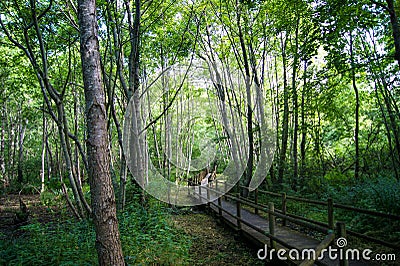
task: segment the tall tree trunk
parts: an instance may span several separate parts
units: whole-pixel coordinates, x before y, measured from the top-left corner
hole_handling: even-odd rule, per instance
[[[397,180],[400,180],[399,175],[397,168],[397,165],[395,157],[393,150],[393,146],[392,141],[390,126],[387,120],[387,119],[382,102],[381,101],[378,93],[378,89],[375,89],[375,93],[376,97],[382,116],[386,131],[386,136],[387,136],[390,153],[390,155],[392,162],[394,172]],[[380,84],[378,86],[378,82],[375,81],[375,86],[379,88]]]
[[[120,160],[120,178],[118,200],[117,208],[121,210],[124,209],[126,200],[126,193],[127,175],[128,171],[126,159],[125,154],[123,148],[123,141],[121,125],[118,118],[115,106],[115,85],[113,86],[110,101],[111,114],[117,131],[119,148]],[[118,11],[118,7],[116,1],[113,5],[109,4],[107,6],[107,13],[109,22],[107,25],[112,33],[112,40],[114,48],[114,55],[116,59],[116,73],[117,77],[120,81],[124,95],[128,98],[128,87],[126,83],[125,78],[122,72],[123,68],[123,63],[124,59],[122,46],[120,40],[119,34],[121,27],[121,23],[111,23],[113,20],[111,7],[115,7],[114,14]],[[127,108],[125,103],[124,103],[123,109]]]
[[[45,113],[44,111],[42,114],[42,129],[42,145],[41,164],[41,193],[43,193],[45,189],[45,175],[46,151],[47,133],[47,123]]]
[[[9,153],[10,167],[8,173],[10,176],[10,180],[14,180],[15,173],[16,155],[17,146],[18,138],[18,133],[16,127],[11,117],[9,122],[10,124],[10,133],[11,143],[9,147]]]
[[[85,92],[87,131],[87,137],[88,171],[91,194],[93,213],[93,217],[96,233],[96,247],[98,255],[99,265],[125,265],[120,239],[116,214],[116,206],[114,192],[112,184],[110,172],[109,143],[107,131],[107,117],[105,105],[105,94],[103,88],[100,64],[100,58],[98,36],[98,29],[96,13],[96,5],[95,0],[78,0],[78,15],[80,31],[81,54],[83,77]]]
[[[279,183],[281,184],[283,181],[284,170],[286,166],[286,155],[288,139],[289,121],[289,106],[288,102],[289,98],[288,93],[289,95],[287,83],[286,67],[286,36],[284,41],[281,33],[281,41],[282,57],[283,71],[284,101],[283,105],[284,105],[282,124],[282,133],[281,148],[279,157],[278,180]]]
[[[54,169],[54,167],[53,154],[49,144],[49,137],[48,133],[46,134],[47,138],[45,139],[46,153],[46,159],[45,159],[47,162],[47,177],[49,181],[51,178],[52,173],[52,169]],[[53,123],[52,122],[51,127],[53,127]],[[50,132],[52,131],[50,127]]]
[[[400,66],[400,31],[397,17],[394,5],[394,0],[386,0],[388,12],[389,12],[390,20],[392,28],[392,33],[394,41],[395,49],[395,54],[394,58],[398,61],[399,68]]]
[[[400,163],[400,137],[399,128],[398,124],[396,120],[396,115],[394,110],[393,109],[390,97],[389,98],[388,86],[384,80],[383,81],[383,87],[379,86],[380,91],[383,97],[387,112],[388,112],[389,123],[391,131],[392,132],[388,132],[388,134],[393,134],[395,147],[392,152],[393,154],[396,150],[397,151],[394,157],[396,160],[397,164],[398,165],[394,167],[399,167]]]
[[[354,132],[355,150],[355,165],[354,174],[355,180],[359,178],[360,167],[359,146],[359,110],[360,106],[359,93],[358,89],[356,85],[355,69],[354,56],[353,34],[350,31],[350,50],[351,64],[351,68],[352,84],[355,95],[355,128]]]
[[[246,188],[243,192],[243,196],[247,197],[249,192],[248,187],[251,181],[253,174],[254,149],[254,140],[252,122],[253,124],[253,116],[251,90],[251,77],[250,68],[244,36],[242,29],[241,22],[241,14],[240,5],[238,5],[237,16],[237,22],[239,38],[245,72],[246,99],[247,103],[247,133],[249,150],[248,153],[248,158],[246,170],[246,174],[244,184]]]
[[[299,39],[298,41],[299,29],[300,16],[299,14],[296,22],[295,39],[295,48],[293,66],[292,82],[293,116],[294,121],[293,130],[293,172],[292,189],[296,190],[298,179],[298,152],[297,148],[298,144],[298,99],[296,82],[297,72],[296,74],[297,69],[298,61]]]
[[[70,184],[74,197],[76,203],[78,208],[78,212],[80,216],[77,218],[81,218],[85,216],[83,207],[82,202],[85,199],[80,197],[77,184],[73,172],[73,165],[71,159],[71,155],[68,140],[68,136],[66,135],[67,129],[65,128],[67,124],[65,117],[65,112],[63,104],[62,105],[60,101],[57,105],[57,111],[58,119],[57,123],[60,140],[60,146],[63,157],[65,161],[65,165],[66,169],[65,170],[68,175],[68,177]]]
[[[301,162],[300,173],[300,177],[303,183],[305,176],[305,171],[306,149],[306,138],[307,128],[305,120],[306,113],[305,110],[305,100],[307,88],[307,64],[308,64],[307,60],[304,61],[303,82],[303,86],[301,96],[301,135],[300,152]]]
[[[22,168],[23,160],[23,151],[25,134],[26,130],[26,126],[27,122],[22,121],[20,122],[19,139],[19,143],[18,162],[18,166],[17,172],[18,182],[21,183],[23,182],[23,172]]]
[[[132,22],[132,12],[129,5],[129,1],[124,2],[128,13],[128,20],[131,48],[129,58],[129,79],[128,96],[127,94],[128,101],[132,98],[133,103],[130,107],[134,109],[131,111],[132,117],[132,130],[135,135],[132,145],[134,152],[133,162],[135,166],[132,173],[142,188],[145,184],[147,175],[145,164],[146,159],[145,142],[145,133],[141,132],[142,128],[141,115],[140,82],[139,76],[140,56],[139,48],[140,40],[141,5],[140,0],[134,0],[135,10],[135,14]],[[143,189],[141,199],[143,203],[145,199],[145,194]]]
[[[0,176],[2,179],[4,189],[8,186],[8,176],[6,175],[5,166],[5,137],[6,117],[6,104],[2,105],[1,116],[0,143]]]
[[[117,131],[120,157],[120,177],[118,201],[117,205],[118,209],[124,209],[126,200],[126,191],[127,177],[128,169],[125,154],[123,148],[123,134],[122,130],[121,125],[117,116],[115,105],[115,86],[114,86],[110,100],[111,114]],[[124,57],[122,45],[120,39],[119,33],[121,32],[121,23],[108,23],[107,26],[111,28],[110,31],[112,32],[115,57],[116,59],[116,74],[120,82],[122,88],[123,94],[127,99],[127,102],[129,102],[128,93],[128,86],[126,82],[125,78],[123,74],[123,67]],[[107,7],[107,13],[109,22],[113,21],[111,6],[115,8],[114,12],[117,12],[118,7],[115,1],[114,5],[108,4]],[[122,108],[125,109],[126,107],[125,101]],[[129,2],[126,3],[128,10],[129,8]]]
[[[0,125],[0,180],[3,184],[2,183],[4,190],[7,186],[7,180],[5,172],[5,137],[6,117],[7,104],[8,103],[4,102],[1,107],[0,112],[0,120],[1,118]],[[5,87],[5,79],[1,77],[1,87]],[[0,95],[3,98],[2,92]]]

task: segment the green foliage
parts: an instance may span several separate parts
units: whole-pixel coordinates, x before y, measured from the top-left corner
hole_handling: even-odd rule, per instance
[[[331,171],[323,177],[313,177],[306,181],[306,186],[300,191],[295,192],[286,187],[287,194],[302,197],[325,201],[329,198],[332,198],[334,203],[339,203],[346,205],[370,210],[374,210],[385,213],[400,214],[400,182],[394,178],[382,176],[375,178],[367,178],[355,180],[346,175],[337,172]],[[399,233],[397,228],[400,226],[400,221],[395,221],[342,209],[335,208],[335,214],[336,219],[346,222],[346,228],[381,239],[397,242],[399,238]],[[319,206],[288,200],[287,205],[287,211],[304,217],[322,222],[327,222],[327,210],[325,206]],[[261,200],[267,202],[272,201],[279,207],[281,203],[280,198],[274,197],[268,197]]]
[[[180,265],[185,264],[188,257],[188,250],[191,244],[184,233],[174,229],[168,218],[167,210],[160,204],[157,204],[148,209],[140,206],[131,206],[121,214],[120,222],[121,240],[123,244],[123,250],[127,263],[132,265],[145,264],[172,265]]]
[[[95,234],[93,224],[89,221],[78,221],[71,219],[63,221],[55,221],[45,224],[35,221],[28,225],[21,227],[22,235],[14,240],[7,239],[2,235],[0,239],[6,239],[0,243],[0,265],[97,265],[97,254],[95,248]],[[147,208],[136,205],[130,206],[124,211],[119,214],[119,225],[124,255],[128,265],[146,265],[151,264],[168,265],[187,264],[190,242],[186,235],[174,228],[169,220],[167,209],[158,204],[150,204],[151,206]],[[44,192],[41,198],[43,202],[51,202],[52,193]]]
[[[22,236],[13,241],[1,241],[0,264],[21,265],[92,265],[96,264],[97,260],[96,252],[94,252],[94,241],[95,237],[93,228],[91,224],[85,221],[79,222],[72,220],[68,220],[61,223],[54,222],[47,224],[42,224],[38,222],[34,222],[21,228],[24,233]]]
[[[41,193],[40,196],[40,200],[43,205],[48,207],[53,206],[59,206],[65,204],[63,200],[63,194],[61,190],[62,189],[58,190],[53,190],[51,191],[47,190]]]

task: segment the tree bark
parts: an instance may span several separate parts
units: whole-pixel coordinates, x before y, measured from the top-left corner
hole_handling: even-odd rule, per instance
[[[354,58],[354,54],[353,35],[351,31],[350,34],[350,48],[351,66],[351,70],[352,84],[355,95],[355,128],[354,132],[355,150],[355,164],[354,175],[355,179],[359,178],[360,167],[359,146],[359,112],[360,106],[359,93],[358,89],[356,85],[355,68]]]
[[[8,185],[8,176],[6,175],[5,162],[5,137],[6,117],[6,104],[4,104],[3,108],[2,106],[1,117],[1,127],[0,132],[1,136],[0,141],[0,176],[2,179],[3,183],[3,187],[6,188]]]
[[[394,41],[395,49],[395,54],[394,58],[398,61],[399,68],[400,66],[400,32],[397,15],[396,14],[393,0],[386,0],[387,5],[389,14],[390,16],[390,20],[392,28],[392,33]]]
[[[304,184],[306,160],[306,146],[307,128],[305,120],[306,113],[305,110],[305,100],[307,88],[307,64],[308,64],[307,60],[304,61],[303,82],[303,86],[301,96],[301,133],[300,154],[301,160],[300,175],[301,183]]]
[[[251,181],[253,174],[254,150],[254,140],[252,123],[253,117],[252,103],[251,94],[251,79],[250,68],[247,53],[247,51],[241,24],[241,13],[240,6],[238,6],[237,15],[237,23],[239,39],[241,48],[245,73],[246,98],[247,104],[247,124],[248,144],[249,148],[248,153],[248,158],[246,170],[246,174],[245,178],[244,185],[247,188],[243,190],[243,196],[247,197],[249,193],[248,187]]]
[[[42,136],[42,145],[41,164],[41,193],[43,193],[45,189],[45,175],[46,151],[47,133],[47,123],[45,113],[44,111],[42,114],[42,129],[43,127]]]
[[[284,172],[286,164],[286,155],[288,139],[289,125],[289,105],[288,101],[289,95],[287,83],[286,64],[286,45],[287,39],[283,40],[283,37],[281,33],[281,43],[282,55],[283,73],[284,85],[283,83],[284,89],[284,97],[283,101],[284,101],[283,105],[284,105],[282,124],[282,133],[281,148],[279,158],[278,181],[282,185]]]
[[[109,143],[107,131],[107,117],[105,105],[105,94],[103,88],[100,63],[100,58],[98,36],[98,28],[96,14],[96,7],[95,0],[80,0],[78,3],[78,15],[80,31],[81,54],[83,77],[85,92],[87,131],[87,139],[88,171],[91,194],[93,213],[93,217],[96,233],[96,247],[98,255],[99,265],[124,265],[124,259],[119,234],[115,199],[110,172]]]
[[[18,182],[21,183],[23,182],[23,172],[22,168],[23,158],[23,150],[25,134],[26,130],[26,126],[27,122],[21,121],[19,135],[19,143],[18,162],[18,167],[17,171],[18,177]]]
[[[295,48],[293,66],[292,83],[293,117],[294,122],[293,127],[293,173],[292,187],[295,191],[297,186],[298,180],[298,137],[298,99],[296,82],[298,62],[299,40],[298,41],[299,35],[299,30],[300,16],[299,14],[296,22],[295,39]]]

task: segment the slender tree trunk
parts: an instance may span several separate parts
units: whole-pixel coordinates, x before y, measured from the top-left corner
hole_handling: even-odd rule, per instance
[[[247,113],[247,123],[248,145],[249,147],[245,181],[244,183],[245,187],[248,187],[251,181],[253,174],[254,149],[254,140],[252,122],[253,124],[253,115],[251,93],[251,78],[249,62],[248,58],[247,51],[241,24],[241,10],[237,10],[237,22],[239,37],[240,45],[242,53],[243,61],[245,72],[245,78],[244,76],[246,89]],[[243,196],[246,197],[248,196],[249,190],[245,189],[243,192]],[[238,5],[237,9],[240,9],[240,5]]]
[[[5,137],[6,117],[6,105],[5,103],[3,107],[2,105],[1,115],[1,119],[0,142],[0,175],[2,179],[3,183],[3,187],[6,188],[8,185],[8,178],[6,174],[5,163]]]
[[[26,128],[27,121],[21,121],[19,133],[19,141],[18,164],[17,174],[18,178],[18,182],[21,183],[23,182],[23,167],[23,158],[24,144],[24,140],[25,136]]]
[[[47,131],[46,134],[45,144],[46,150],[46,159],[45,159],[47,163],[47,177],[49,181],[51,178],[52,173],[52,169],[54,169],[54,167],[53,154],[49,144],[49,136]],[[51,128],[50,131],[51,133]]]
[[[355,150],[355,164],[354,175],[355,179],[359,179],[360,166],[359,145],[359,112],[360,106],[359,93],[358,89],[356,85],[355,68],[354,58],[354,54],[353,35],[351,31],[350,34],[350,50],[351,64],[351,68],[352,84],[355,95],[355,128],[354,132]]]
[[[280,114],[279,116],[280,112],[279,106],[280,108],[279,96],[278,75],[278,71],[277,58],[278,57],[274,56],[274,69],[273,73],[275,73],[272,78],[272,79],[276,80],[273,82],[275,87],[274,89],[271,85],[271,99],[275,99],[272,108],[271,113],[275,114],[276,132],[276,142],[275,140],[276,147],[276,151],[274,154],[274,163],[271,165],[270,172],[272,184],[274,185],[278,183],[278,181],[275,168],[276,168],[276,162],[277,154],[280,154],[279,132]],[[280,165],[278,163],[278,171]]]
[[[82,185],[81,176],[81,171],[78,146],[75,142],[74,149],[74,166],[77,185],[81,190]],[[73,95],[74,93],[74,132],[75,136],[79,136],[79,124],[78,126],[79,120],[79,109],[78,105],[79,101],[78,94],[74,87]]]
[[[390,18],[390,20],[392,28],[392,33],[394,41],[395,49],[395,54],[394,58],[398,61],[399,68],[400,66],[400,31],[399,27],[398,20],[395,9],[394,4],[394,0],[386,0],[388,10]]]
[[[10,123],[12,123],[11,126],[11,137],[10,156],[9,155],[10,161],[10,176],[10,180],[14,180],[15,174],[16,155],[17,150],[18,134],[18,129],[14,123],[15,122],[11,120]]]
[[[128,0],[125,3],[128,14],[128,20],[131,48],[129,58],[129,75],[128,100],[132,99],[133,102],[131,107],[133,108],[132,113],[132,130],[135,135],[132,145],[134,150],[133,162],[135,166],[132,174],[137,178],[139,183],[142,187],[145,185],[147,174],[145,164],[146,158],[144,132],[141,132],[142,128],[141,117],[141,99],[139,98],[140,92],[140,81],[139,77],[140,55],[139,51],[140,35],[141,5],[140,0],[134,0],[135,12],[134,18],[132,22],[132,13]],[[144,202],[145,198],[144,190],[143,189],[141,201]]]
[[[397,165],[395,157],[393,150],[393,147],[391,133],[390,127],[385,113],[383,105],[381,101],[378,93],[378,89],[375,89],[375,93],[376,97],[382,116],[386,131],[386,136],[387,136],[390,153],[390,156],[392,160],[393,169],[397,180],[400,180],[400,177],[398,172]],[[375,84],[377,87],[379,86],[376,81]]]
[[[306,113],[305,110],[305,99],[307,88],[307,60],[305,60],[304,63],[303,81],[303,85],[301,97],[301,137],[300,150],[301,162],[300,173],[300,177],[304,182],[305,174],[306,151],[306,138],[307,128],[305,120]]]
[[[121,125],[119,121],[115,107],[115,85],[110,98],[110,102],[111,114],[117,131],[119,148],[120,160],[120,180],[118,193],[118,202],[117,206],[120,210],[124,209],[126,200],[126,191],[127,177],[128,169],[125,154],[123,148],[123,141]],[[112,5],[107,5],[107,13],[109,22],[107,25],[112,33],[113,38],[114,52],[116,60],[116,74],[120,81],[125,97],[128,97],[128,88],[125,79],[122,72],[123,68],[123,63],[124,59],[122,46],[120,40],[119,33],[121,30],[121,23],[111,23],[113,20],[111,8],[112,6],[115,8],[114,12],[117,12],[118,7],[116,2]],[[126,109],[126,104],[124,104],[123,109]]]
[[[113,90],[112,96],[110,100],[111,114],[115,124],[118,136],[118,141],[120,149],[119,151],[120,155],[120,179],[119,188],[118,204],[117,206],[119,210],[124,209],[125,205],[126,197],[126,191],[127,177],[128,169],[125,154],[123,148],[123,134],[119,120],[116,113],[115,104],[115,93]],[[123,93],[127,99],[127,102],[129,102],[130,98],[128,98],[128,86],[126,82],[125,78],[123,74],[123,66],[124,56],[119,34],[121,30],[121,25],[118,23],[108,23],[108,26],[111,27],[115,52],[116,64],[116,74],[121,84]],[[107,13],[109,21],[113,21],[111,9],[111,3],[107,7]],[[116,10],[113,12],[117,12],[117,2],[113,5]],[[128,10],[130,5],[126,2]],[[126,102],[123,106],[124,110],[126,107]]]
[[[292,82],[292,86],[293,108],[293,116],[294,121],[293,130],[293,172],[292,189],[296,190],[298,179],[298,149],[297,151],[298,142],[298,98],[296,82],[297,75],[298,59],[299,42],[298,37],[299,33],[299,29],[300,15],[299,15],[296,22],[295,39],[295,46],[294,59],[292,69],[293,67]]]
[[[81,218],[85,216],[81,198],[79,194],[77,185],[74,176],[72,167],[73,167],[71,160],[71,156],[69,148],[68,140],[68,136],[66,136],[67,129],[65,129],[66,124],[66,120],[63,120],[64,114],[64,107],[60,102],[57,106],[58,122],[57,120],[58,131],[60,139],[60,147],[63,157],[65,161],[65,168],[66,166],[65,172],[67,173],[70,184],[78,210],[79,216],[78,218]],[[62,122],[65,121],[65,123]]]
[[[42,129],[43,127],[42,134],[42,145],[41,164],[41,193],[43,193],[45,189],[45,176],[46,150],[47,132],[47,123],[45,114],[43,111],[42,116],[43,116]]]
[[[396,122],[396,118],[395,111],[393,110],[391,101],[388,92],[387,84],[383,81],[383,88],[380,86],[379,88],[383,97],[387,112],[388,112],[389,121],[390,121],[389,125],[390,125],[391,132],[388,132],[388,134],[393,134],[394,143],[395,145],[395,149],[393,149],[392,153],[396,151],[398,151],[397,152],[394,158],[396,159],[397,165],[396,167],[400,166],[400,136],[398,123]]]
[[[95,0],[78,0],[78,14],[80,31],[81,55],[83,76],[85,91],[87,134],[88,173],[91,190],[91,194],[93,213],[93,218],[96,231],[96,247],[98,255],[99,265],[125,265],[123,257],[116,213],[116,206],[115,199],[110,172],[109,143],[107,131],[107,117],[105,105],[105,97],[103,88],[100,64],[100,58],[98,36],[98,29],[96,13],[96,5]]]
[[[286,38],[284,41],[281,33],[281,43],[282,55],[283,73],[284,85],[283,83],[284,89],[284,101],[283,105],[284,105],[282,124],[282,133],[281,148],[279,158],[278,181],[281,184],[283,181],[284,170],[286,165],[286,154],[288,141],[289,121],[289,106],[288,102],[289,95],[287,83],[286,67]]]

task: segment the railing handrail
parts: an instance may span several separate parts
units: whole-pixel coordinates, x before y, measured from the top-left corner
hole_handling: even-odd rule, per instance
[[[351,206],[338,203],[334,203],[333,206],[339,209],[344,209],[353,211],[365,214],[382,217],[385,218],[397,220],[400,220],[400,215],[398,215],[390,213],[386,213],[378,211],[361,208]],[[314,204],[324,206],[328,205],[326,201],[322,201],[310,199],[303,198],[287,195],[286,194],[286,198],[292,200],[297,201]],[[277,197],[281,197],[283,193],[270,192],[268,191],[258,189],[258,192],[266,194]],[[248,187],[242,186],[239,187],[243,188],[247,188]]]

